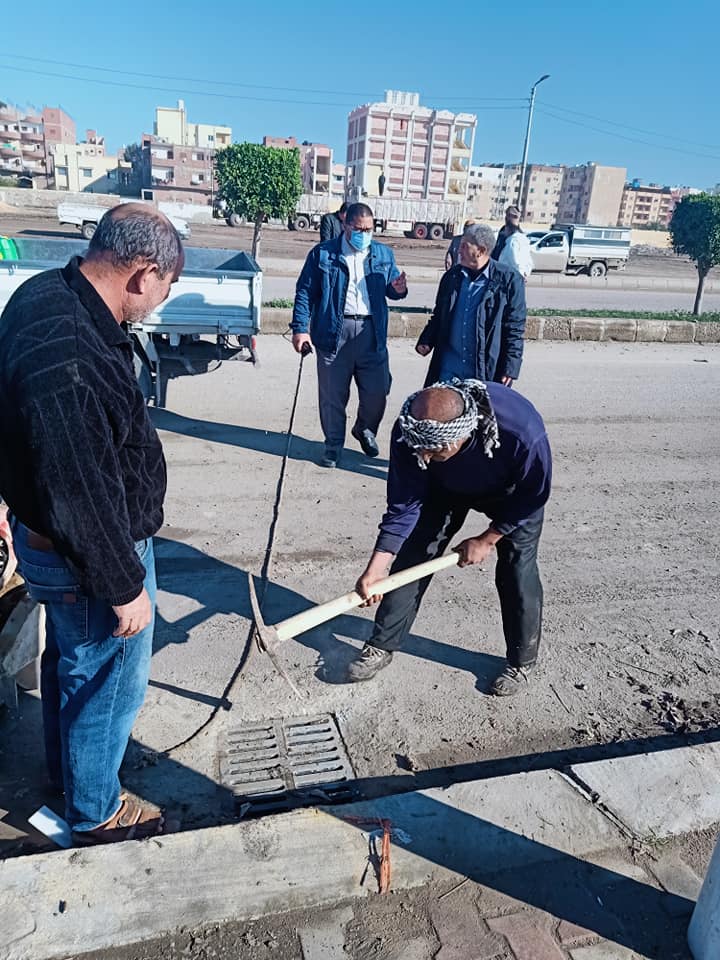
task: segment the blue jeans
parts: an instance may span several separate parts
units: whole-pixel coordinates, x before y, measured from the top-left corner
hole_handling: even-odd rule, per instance
[[[14,545],[20,570],[32,598],[46,606],[46,645],[41,664],[41,686],[46,756],[50,779],[65,791],[66,819],[72,830],[91,830],[108,820],[118,810],[120,792],[119,771],[136,715],[145,698],[152,651],[156,586],[152,539],[136,543],[136,550],[147,571],[144,584],[153,605],[153,622],[139,634],[128,638],[112,636],[118,620],[110,605],[83,592],[70,568],[60,554],[28,547],[27,528],[13,520]]]

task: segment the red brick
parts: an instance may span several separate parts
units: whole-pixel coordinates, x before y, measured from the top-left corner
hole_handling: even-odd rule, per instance
[[[486,921],[492,930],[503,935],[507,940],[517,960],[566,960],[566,955],[560,948],[548,929],[536,923],[532,917],[527,914],[522,913],[490,919]]]

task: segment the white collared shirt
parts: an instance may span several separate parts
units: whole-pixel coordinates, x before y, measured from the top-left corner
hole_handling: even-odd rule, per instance
[[[370,304],[365,271],[365,264],[370,251],[369,247],[363,251],[358,251],[348,242],[343,232],[341,248],[343,258],[347,265],[349,273],[349,280],[344,310],[345,315],[353,315],[368,316],[372,313]]]

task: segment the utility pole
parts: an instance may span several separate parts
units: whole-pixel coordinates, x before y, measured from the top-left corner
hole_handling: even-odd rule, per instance
[[[520,210],[520,216],[521,222],[524,218],[526,205],[523,201],[523,195],[525,182],[527,162],[534,106],[536,89],[540,83],[549,78],[550,75],[543,75],[532,86],[530,95],[528,117],[525,138],[517,205]]]

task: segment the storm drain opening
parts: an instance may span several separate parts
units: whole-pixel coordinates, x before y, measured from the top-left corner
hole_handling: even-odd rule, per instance
[[[337,723],[332,714],[312,717],[277,718],[233,726],[225,732],[220,757],[220,777],[222,785],[234,794],[237,809],[245,816],[258,816],[264,813],[310,805],[346,802],[353,798],[352,785],[355,775],[341,737]]]

